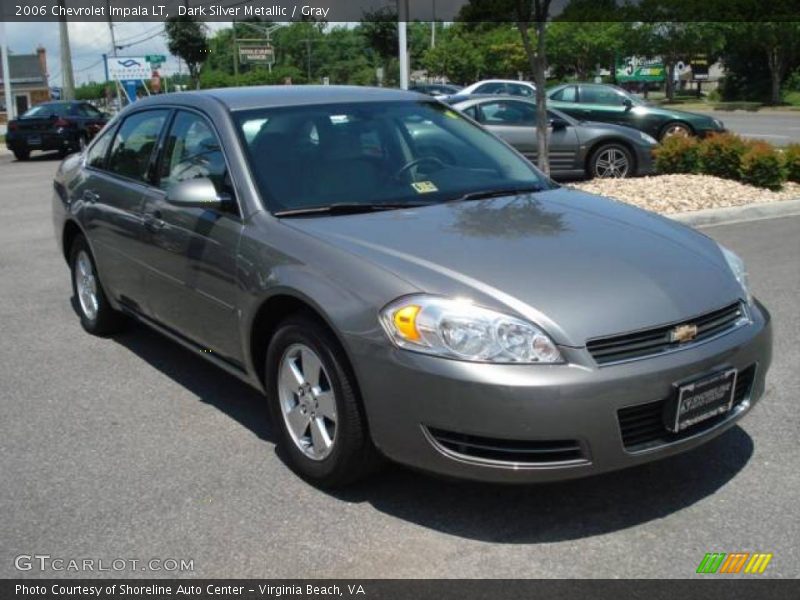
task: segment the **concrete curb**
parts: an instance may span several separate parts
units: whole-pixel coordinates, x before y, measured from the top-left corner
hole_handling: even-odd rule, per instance
[[[708,209],[664,215],[692,227],[699,227],[710,226],[791,216],[800,215],[800,199],[784,201],[752,204],[740,206]]]

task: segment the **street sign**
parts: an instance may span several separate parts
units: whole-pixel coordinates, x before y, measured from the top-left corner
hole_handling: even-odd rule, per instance
[[[692,79],[695,81],[704,81],[709,79],[709,67],[708,58],[704,55],[699,55],[690,59],[690,64],[692,72]]]
[[[240,45],[238,49],[240,63],[253,63],[270,65],[274,64],[274,48],[270,45]]]
[[[155,54],[153,55],[146,55],[145,57],[146,61],[152,64],[157,63],[162,63],[166,62],[166,55]]]
[[[618,60],[616,66],[616,78],[618,82],[663,82],[665,79],[665,68],[660,58],[647,59],[639,57],[629,57]]]
[[[106,57],[107,65],[107,70],[109,78],[113,80],[138,80],[147,79],[150,77],[152,70],[145,57]]]

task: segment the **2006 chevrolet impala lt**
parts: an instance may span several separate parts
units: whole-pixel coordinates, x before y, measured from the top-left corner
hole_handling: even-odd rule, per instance
[[[56,234],[71,269],[75,301],[84,329],[105,336],[133,317],[264,391],[290,466],[316,485],[342,485],[366,474],[385,458],[449,476],[504,482],[543,481],[583,476],[639,464],[694,448],[726,430],[747,413],[763,394],[771,355],[770,316],[750,294],[745,266],[736,255],[696,231],[623,203],[558,187],[509,146],[466,117],[425,95],[395,90],[342,87],[241,88],[153,97],[135,103],[108,124],[85,152],[65,159],[56,176],[53,206]]]

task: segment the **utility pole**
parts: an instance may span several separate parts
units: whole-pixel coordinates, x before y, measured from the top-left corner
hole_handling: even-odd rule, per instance
[[[61,100],[73,100],[75,95],[74,90],[74,80],[69,39],[68,24],[65,16],[61,16],[59,20],[61,70],[63,81]],[[64,5],[64,0],[59,0],[59,5],[63,13]]]
[[[398,8],[398,45],[400,76],[400,85],[401,89],[407,90],[409,85],[408,55],[407,40],[408,0],[397,0]]]
[[[436,24],[436,0],[432,0],[432,11],[431,34],[431,48],[435,48]]]
[[[2,55],[2,67],[4,87],[4,94],[6,106],[6,110],[7,122],[15,118],[15,102],[12,96],[11,83],[11,74],[9,66],[9,54],[5,26],[5,22],[0,20],[0,52]]]

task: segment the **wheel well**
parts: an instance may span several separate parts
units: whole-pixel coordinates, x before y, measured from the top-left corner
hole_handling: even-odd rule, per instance
[[[62,239],[62,249],[65,260],[69,262],[69,255],[75,239],[80,235],[83,235],[80,229],[73,221],[67,221],[64,228]]]
[[[288,316],[299,313],[304,313],[312,317],[330,330],[325,320],[313,306],[301,299],[287,294],[281,294],[272,297],[265,301],[258,310],[252,324],[250,340],[250,353],[259,381],[264,382],[265,374],[265,362],[267,350],[272,337],[278,325]]]
[[[601,146],[615,144],[625,147],[631,155],[634,171],[637,167],[637,158],[635,150],[630,143],[624,140],[613,138],[599,140],[592,146],[590,148],[586,155],[585,163],[584,167],[585,173],[591,177],[591,161],[595,153]]]

